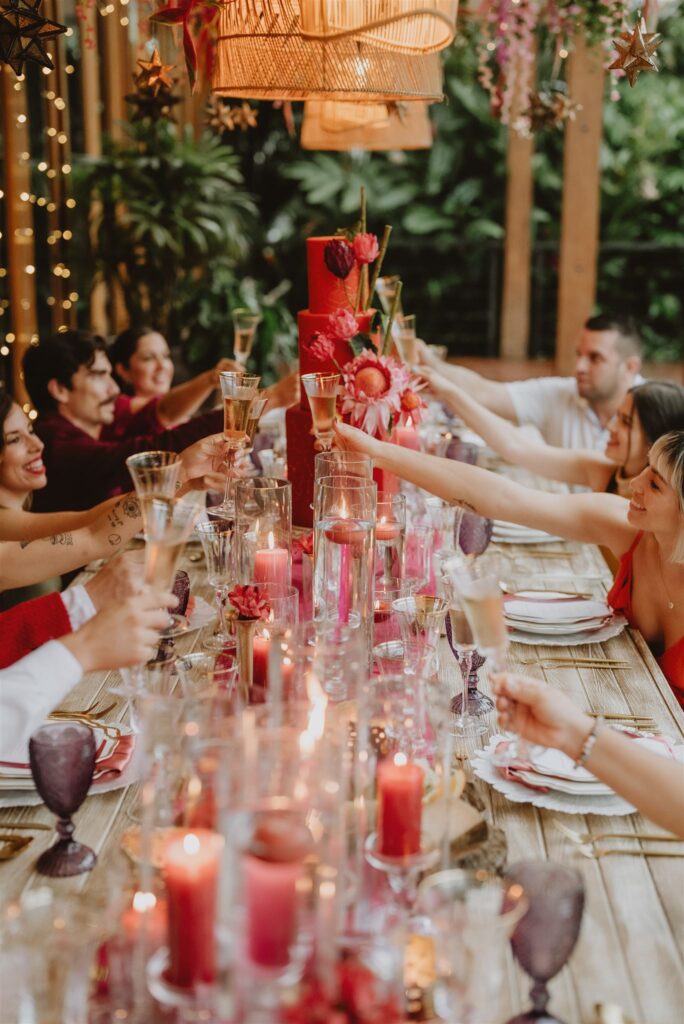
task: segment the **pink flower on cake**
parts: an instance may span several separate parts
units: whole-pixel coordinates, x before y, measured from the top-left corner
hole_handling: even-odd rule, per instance
[[[333,340],[326,335],[317,331],[313,336],[312,340],[309,346],[310,355],[316,360],[320,362],[327,362],[334,359],[334,354],[335,348]]]
[[[389,434],[393,417],[398,423],[408,418],[402,407],[402,395],[411,388],[412,376],[408,368],[389,357],[381,356],[367,349],[343,368],[344,391],[342,401],[342,413],[349,417],[351,424],[376,437],[383,438]]]
[[[358,332],[358,327],[356,317],[349,310],[338,309],[328,317],[328,326],[327,333],[330,338],[342,342],[351,340]]]
[[[355,260],[354,251],[349,242],[342,238],[333,238],[326,245],[324,249],[324,260],[327,267],[333,275],[341,279],[346,279],[354,266]]]
[[[240,585],[233,588],[228,594],[229,600],[238,613],[238,618],[242,620],[248,619],[257,620],[255,619],[267,620],[270,612],[270,604],[263,588],[256,586]]]
[[[375,261],[380,252],[377,236],[371,233],[359,233],[354,237],[353,244],[353,250],[356,261],[360,264],[369,264]]]

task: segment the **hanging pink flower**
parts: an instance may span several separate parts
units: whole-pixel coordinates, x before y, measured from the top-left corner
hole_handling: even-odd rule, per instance
[[[373,262],[379,254],[379,246],[377,236],[371,233],[358,233],[353,240],[353,250],[356,261],[360,264],[369,264]]]
[[[270,604],[263,588],[256,586],[240,585],[233,588],[228,594],[229,600],[238,613],[238,618],[242,620],[250,619],[254,620],[258,619],[267,620],[270,612]]]
[[[355,262],[354,251],[349,242],[342,238],[333,238],[324,246],[324,260],[326,265],[332,274],[341,279],[346,279],[351,271]]]
[[[350,311],[343,309],[338,309],[328,317],[328,321],[327,334],[329,338],[339,341],[350,341],[358,332],[358,327],[356,318]]]
[[[317,331],[313,336],[309,346],[309,354],[316,360],[320,362],[328,362],[334,359],[334,353],[335,349],[334,342],[330,337]]]

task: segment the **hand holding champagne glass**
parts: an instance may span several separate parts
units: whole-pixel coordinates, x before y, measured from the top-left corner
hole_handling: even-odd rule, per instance
[[[301,380],[308,398],[313,421],[313,430],[323,451],[331,450],[334,434],[333,429],[336,417],[336,405],[340,382],[340,374],[309,373],[302,376]]]

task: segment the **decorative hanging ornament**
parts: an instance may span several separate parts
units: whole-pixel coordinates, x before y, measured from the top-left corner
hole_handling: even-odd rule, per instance
[[[639,73],[643,71],[658,72],[659,66],[653,55],[658,47],[662,42],[662,35],[658,33],[647,33],[645,23],[643,19],[637,21],[632,32],[621,32],[619,39],[614,40],[614,44],[618,52],[618,56],[613,63],[609,65],[608,70],[621,70],[625,72],[631,87],[635,85]]]
[[[206,123],[218,134],[222,134],[226,131],[234,131],[237,127],[243,131],[257,126],[258,110],[254,109],[245,100],[241,105],[233,106],[223,101],[221,97],[211,95],[205,109],[207,117]]]
[[[524,113],[531,131],[545,130],[559,130],[563,128],[566,121],[575,119],[577,112],[581,109],[581,105],[573,102],[568,94],[566,82],[561,81],[552,81],[540,86],[537,92],[531,95],[529,109]]]
[[[182,25],[183,49],[189,79],[194,92],[198,71],[198,53],[204,57],[204,69],[208,77],[213,63],[213,32],[212,25],[218,13],[218,0],[178,0],[177,4],[169,3],[161,7],[150,16],[150,21],[169,25]],[[234,0],[224,0],[224,2],[234,2]]]
[[[171,90],[174,83],[168,73],[174,70],[177,65],[166,65],[162,63],[158,49],[155,47],[151,60],[147,61],[139,59],[137,63],[142,72],[136,77],[136,84],[153,90],[156,95],[162,87]]]
[[[171,92],[171,88],[158,81],[154,86],[147,85],[144,80],[145,71],[140,75],[133,75],[136,91],[124,97],[127,103],[131,104],[135,109],[131,117],[131,122],[136,122],[148,119],[154,122],[164,119],[175,122],[173,115],[173,107],[182,100]],[[171,87],[176,83],[178,79],[171,79]]]
[[[45,42],[67,32],[67,27],[51,20],[40,16],[37,12],[43,0],[0,0],[0,61],[9,65],[18,77],[23,74],[25,62],[33,62],[53,71],[54,65],[44,46]]]

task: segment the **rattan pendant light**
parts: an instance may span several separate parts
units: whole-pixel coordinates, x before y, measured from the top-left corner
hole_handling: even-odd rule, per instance
[[[449,46],[455,36],[458,0],[301,0],[302,22],[302,34],[309,39],[333,39],[351,35],[387,49],[417,54],[434,52]]]
[[[333,41],[304,40],[301,33],[301,8],[303,0],[229,0],[220,5],[216,57],[212,81],[213,93],[232,97],[271,100],[289,100],[330,99],[373,103],[395,101],[437,101],[442,99],[442,76],[440,60],[436,54],[412,55],[392,52],[349,36]]]
[[[315,101],[308,101],[305,105],[300,142],[303,149],[345,151],[356,149],[371,151],[428,149],[434,140],[426,103],[407,103],[401,117],[388,113],[387,106]],[[365,124],[357,123],[362,116],[369,118]]]

